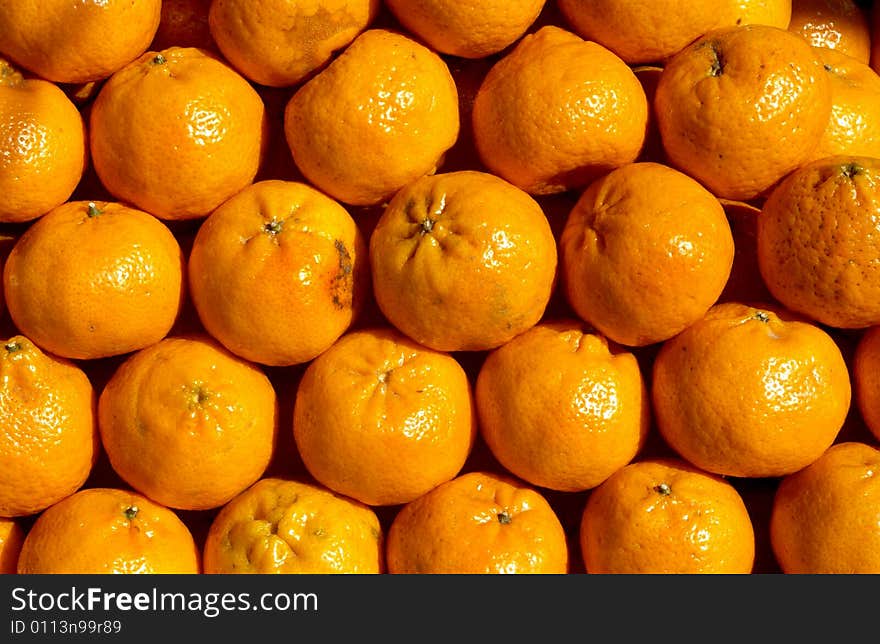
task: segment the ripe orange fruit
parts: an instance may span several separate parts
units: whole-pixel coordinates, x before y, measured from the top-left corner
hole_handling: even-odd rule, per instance
[[[880,441],[880,327],[875,326],[865,331],[861,336],[856,346],[852,364],[852,381],[857,407],[865,424],[872,434]]]
[[[405,505],[394,518],[389,528],[386,552],[388,572],[394,574],[562,574],[568,572],[568,548],[562,524],[551,506],[540,492],[509,477],[482,471],[474,471],[459,476]]]
[[[20,237],[10,253],[4,268],[4,285],[9,313],[19,329],[40,347],[59,356],[77,359],[92,359],[124,354],[157,342],[167,335],[176,320],[184,298],[184,256],[173,233],[160,221],[147,213],[120,203],[75,201],[62,204],[33,223]]]
[[[648,118],[648,105],[644,90],[632,70],[615,54],[595,42],[585,41],[573,33],[549,24],[522,38],[512,50],[497,62],[487,74],[475,98],[472,115],[474,140],[482,161],[491,171],[531,194],[548,194],[580,187],[607,171],[637,159],[645,140]]]
[[[411,501],[458,474],[469,455],[476,433],[475,414],[470,383],[462,366],[452,356],[418,345],[390,328],[366,328],[346,334],[308,365],[297,389],[293,417],[293,431],[296,445],[305,466],[317,481],[334,491],[372,506],[401,504]]]
[[[100,395],[98,409],[100,435],[111,465],[124,481],[156,502],[177,509],[202,510],[221,506],[259,479],[272,457],[277,424],[277,403],[274,389],[266,375],[254,365],[232,355],[214,341],[204,337],[188,336],[167,338],[128,357],[115,371]]]
[[[436,53],[403,34],[383,29],[369,29],[360,34],[333,62],[295,91],[285,111],[285,133],[296,165],[311,183],[338,200],[351,205],[376,205],[386,200],[407,183],[436,170],[446,152],[456,141],[459,131],[458,97],[454,81],[445,62]]]
[[[112,488],[88,488],[71,495],[44,511],[36,521],[26,536],[18,562],[18,574],[196,574],[200,572],[199,553],[190,530],[173,511],[131,491]]]
[[[213,0],[209,14],[210,31],[223,55],[247,78],[263,85],[281,87],[297,84],[327,63],[337,51],[346,47],[373,21],[380,6],[379,0],[320,0],[307,3],[292,2],[288,0],[266,0],[257,3],[247,0]]]
[[[493,454],[508,471],[532,484],[550,489],[573,492],[594,488],[634,458],[644,443],[650,423],[650,400],[636,357],[610,343],[602,336],[571,320],[556,320],[539,324],[488,354],[478,373],[475,389],[475,398],[481,434]]]
[[[25,533],[17,521],[7,518],[0,518],[0,574],[16,574],[19,555],[25,535]]]
[[[852,392],[846,363],[835,341],[821,328],[775,307],[757,308],[734,302],[716,304],[704,317],[661,346],[653,365],[652,391],[656,426],[668,444],[685,459],[701,469],[721,475],[743,477],[777,477],[787,475],[812,463],[834,442],[848,413]]]
[[[116,73],[103,86],[91,108],[90,137],[94,167],[102,183],[113,195],[163,219],[191,219],[205,216],[227,199],[252,182],[258,169],[264,143],[265,111],[260,97],[247,81],[230,67],[203,49],[173,47],[159,52],[148,52]]]
[[[719,302],[767,302],[773,299],[766,287],[759,270],[757,258],[757,221],[762,209],[752,204],[734,200],[719,199],[729,222],[734,241],[734,256],[729,278],[719,298]]]
[[[825,157],[848,154],[880,158],[880,76],[870,66],[838,51],[826,48],[816,48],[816,53],[828,74],[831,83],[832,109],[830,120],[810,160],[817,160]]]
[[[0,348],[0,424],[3,428],[0,437],[0,518],[33,515],[75,492],[86,482],[96,459],[99,447],[95,415],[95,394],[87,375],[75,365],[42,351],[26,337],[18,334],[6,340]]]
[[[610,49],[630,64],[662,63],[712,29],[743,24],[764,24],[786,29],[791,16],[791,0],[726,0],[722,2],[681,2],[674,0],[654,0],[649,3],[631,0],[559,0],[558,4],[565,18],[575,31],[586,39],[595,41]]]
[[[702,317],[718,299],[729,277],[734,254],[734,242],[723,208],[717,199],[694,179],[672,168],[652,162],[638,162],[618,168],[592,183],[582,195],[568,216],[559,244],[566,297],[576,313],[610,339],[628,346],[648,345],[668,339]]]
[[[208,19],[209,10],[213,0],[162,0],[160,21],[153,40],[148,49],[154,51],[160,51],[174,46],[185,47],[194,47],[210,50],[216,50],[217,46],[211,34]]]
[[[636,462],[619,469],[589,495],[582,517],[580,528],[581,550],[587,572],[601,574],[749,574],[753,570],[755,554],[755,537],[753,525],[745,502],[733,485],[721,477],[704,472],[679,459],[662,458]]]
[[[860,62],[868,64],[871,52],[871,33],[868,13],[854,0],[792,0],[792,15],[788,29],[801,35],[813,46],[832,49],[855,58]]]
[[[161,0],[103,0],[99,2],[82,2],[78,0],[42,0],[38,2],[23,2],[19,0],[0,0],[0,51],[23,67],[48,80],[58,83],[82,83],[106,78],[142,54],[153,39],[160,20]]]
[[[329,574],[333,573],[374,574],[384,572],[384,543],[382,529],[378,517],[372,509],[351,499],[336,494],[322,487],[294,480],[265,477],[233,499],[221,509],[210,526],[204,546],[204,570],[206,574]]]
[[[385,4],[404,27],[425,41],[432,48],[443,54],[474,59],[487,57],[497,53],[517,41],[536,20],[545,4],[545,0],[518,0],[514,2],[503,0],[490,0],[477,3],[465,3],[454,0],[429,0],[416,3],[406,0],[387,0]]]
[[[384,210],[370,238],[370,258],[375,300],[387,319],[402,332],[427,347],[443,351],[484,350],[499,346],[537,323],[543,315],[555,283],[557,260],[556,243],[547,218],[538,204],[530,195],[500,178],[485,172],[461,171],[424,177],[402,188]]]
[[[0,222],[23,222],[35,219],[67,200],[71,195],[82,177],[87,159],[86,138],[83,120],[76,107],[59,87],[53,83],[37,78],[26,78],[0,57],[0,194],[4,195],[0,203]]]
[[[877,217],[880,213],[880,159],[846,155],[816,160],[792,173],[774,190],[766,202],[758,219],[757,237],[759,268],[768,288],[775,298],[788,308],[810,317],[825,325],[843,328],[863,328],[880,323],[880,275],[876,268],[876,259],[880,250],[880,238],[875,234]]]
[[[782,479],[777,490],[772,509],[770,534],[773,551],[783,572],[791,574],[880,574],[880,526],[876,520],[880,501],[880,451],[874,446],[858,442],[845,442],[833,445],[812,464]]]
[[[250,185],[215,210],[199,227],[189,259],[189,279],[192,300],[207,331],[233,352],[247,359],[267,365],[286,366],[309,361],[330,346],[352,324],[362,306],[369,280],[366,242],[350,214],[332,199],[304,183],[270,180]]]
[[[713,31],[676,54],[665,67],[658,84],[654,105],[662,140],[670,162],[702,183],[718,197],[736,200],[749,200],[761,196],[782,178],[808,160],[827,126],[831,111],[830,81],[812,47],[801,37],[784,29],[754,24]]]

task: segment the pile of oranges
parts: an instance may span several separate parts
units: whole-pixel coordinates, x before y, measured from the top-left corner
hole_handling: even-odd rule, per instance
[[[853,0],[531,0],[468,2],[449,0],[105,0],[0,1],[0,573],[880,573],[880,7]]]

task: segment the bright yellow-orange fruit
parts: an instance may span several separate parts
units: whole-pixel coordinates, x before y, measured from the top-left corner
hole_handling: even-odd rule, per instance
[[[293,417],[293,435],[304,464],[317,481],[336,492],[373,506],[407,503],[457,475],[465,463],[476,435],[476,419],[470,382],[462,366],[450,355],[419,345],[390,328],[367,328],[348,333],[308,365],[297,389]]]
[[[702,471],[683,461],[667,458],[646,460],[630,464],[617,471],[590,494],[582,516],[579,535],[586,572],[597,574],[749,574],[753,570],[755,554],[755,531],[745,502],[731,483],[718,476]]]
[[[845,442],[833,445],[811,465],[782,479],[774,498],[770,524],[770,535],[773,552],[783,572],[789,574],[880,574],[880,524],[877,517],[880,504],[880,451],[873,445],[857,442]]]
[[[319,486],[299,481],[274,478],[260,480],[225,505],[211,523],[204,546],[204,573],[209,574],[375,574],[384,572],[384,537],[378,517],[370,507]]]
[[[827,48],[852,57],[865,64],[869,63],[871,51],[871,30],[868,12],[854,0],[792,0],[792,16],[788,29],[801,35],[813,46]]]
[[[456,85],[445,62],[433,51],[401,33],[380,29],[368,29],[361,34],[332,62],[295,92],[285,110],[285,134],[296,165],[309,181],[332,197],[351,205],[376,205],[388,199],[404,185],[437,169],[446,153],[457,140],[460,126]]]
[[[875,326],[865,331],[859,339],[854,355],[852,366],[852,376],[856,403],[861,416],[870,432],[880,441],[880,326]]]
[[[265,112],[262,100],[247,80],[215,56],[197,48],[173,47],[160,52],[150,51],[117,72],[103,85],[91,109],[90,124],[90,143],[94,167],[101,181],[110,193],[162,219],[190,219],[204,217],[227,199],[251,183],[259,167],[264,145]]]
[[[88,488],[71,495],[43,512],[27,534],[19,557],[18,574],[196,574],[200,572],[199,553],[191,531],[173,511],[131,491],[112,488]]]
[[[16,574],[19,555],[25,536],[25,532],[16,520],[8,518],[0,518],[0,574]]]
[[[507,470],[528,482],[545,488],[573,492],[594,488],[634,458],[644,443],[650,423],[650,400],[636,357],[572,320],[553,320],[536,326],[489,353],[478,372],[475,390],[480,432],[493,454]]]
[[[668,166],[650,162],[639,162],[618,168],[592,183],[582,195],[568,217],[559,242],[566,298],[576,313],[610,339],[628,346],[647,345],[669,339],[703,316],[719,297],[729,277],[734,253],[733,237],[722,206],[714,196],[694,179]]]
[[[304,183],[270,180],[250,185],[218,208],[200,225],[190,253],[188,271],[192,301],[206,330],[237,355],[261,364],[285,366],[307,362],[325,350],[354,322],[369,288],[369,264],[366,242],[351,215],[337,202]]]
[[[551,25],[523,37],[514,48],[494,65],[483,81],[474,102],[472,119],[474,140],[481,159],[491,171],[531,194],[549,194],[581,187],[605,172],[637,159],[645,140],[648,115],[648,104],[642,84],[624,61],[603,46],[583,39],[571,32]]]
[[[209,50],[216,50],[217,46],[210,32],[208,16],[212,0],[162,0],[161,17],[155,36],[148,49],[159,51],[175,46],[184,47],[196,47]]]
[[[0,445],[0,518],[33,515],[77,491],[86,481],[96,460],[99,448],[95,411],[95,393],[88,377],[79,367],[42,351],[26,337],[17,335],[6,340],[0,348]]]

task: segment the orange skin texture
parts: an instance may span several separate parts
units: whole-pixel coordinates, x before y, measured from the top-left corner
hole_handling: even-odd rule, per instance
[[[536,20],[544,7],[546,0],[447,0],[429,0],[417,3],[406,0],[386,0],[385,4],[406,29],[420,37],[439,53],[473,59],[483,58],[497,53],[517,41]]]
[[[323,66],[340,50],[349,45],[351,41],[367,28],[377,14],[380,4],[379,0],[266,0],[257,3],[249,0],[213,0],[209,14],[210,31],[223,55],[246,77],[259,84],[276,87],[285,87],[298,83]]]
[[[0,574],[16,574],[19,555],[25,537],[25,533],[17,521],[7,518],[0,518]]]
[[[528,194],[494,175],[473,171],[460,171],[424,177],[410,184],[397,193],[382,214],[369,240],[374,295],[381,310],[393,326],[423,345],[442,351],[472,351],[496,348],[537,323],[543,315],[554,288],[557,264],[556,243],[548,221],[539,204]]]
[[[378,574],[384,572],[384,537],[378,517],[370,507],[314,484],[277,478],[264,478],[236,497],[220,510],[209,528],[204,547],[204,573],[209,574]]]
[[[880,327],[872,327],[863,333],[857,345],[853,360],[852,371],[852,376],[857,407],[865,424],[872,434],[880,441]]]
[[[876,219],[880,213],[880,159],[846,155],[817,160],[794,172],[774,190],[764,205],[757,229],[759,267],[767,287],[776,299],[788,308],[829,326],[840,328],[865,328],[880,323],[880,276],[876,264],[880,243],[876,233]]]
[[[816,52],[828,73],[831,83],[832,111],[828,126],[810,160],[839,155],[853,155],[880,158],[880,76],[870,66],[836,50],[817,47]]]
[[[554,510],[539,491],[510,477],[484,471],[476,471],[463,474],[405,505],[394,518],[388,532],[386,558],[389,574],[564,574],[568,572],[568,549],[563,528]]]
[[[628,346],[643,346],[668,339],[702,317],[721,295],[730,273],[734,254],[734,240],[722,206],[712,194],[692,178],[670,167],[650,162],[640,162],[618,168],[591,184],[570,212],[560,239],[560,252],[566,297],[576,313],[610,339]]]
[[[686,2],[675,0],[654,0],[648,5],[640,0],[559,0],[558,4],[566,20],[579,35],[586,39],[595,41],[612,50],[629,64],[663,63],[695,40],[713,29],[741,24],[764,24],[786,29],[791,16],[791,0],[738,0]]]
[[[500,59],[487,74],[475,98],[472,117],[474,141],[480,157],[490,171],[531,194],[540,195],[556,193],[583,186],[596,177],[637,158],[645,141],[648,121],[648,104],[643,87],[633,72],[619,57],[597,43],[585,41],[573,33],[552,25],[522,37],[512,50]]]
[[[880,451],[875,446],[859,442],[849,441],[833,445],[812,464],[782,480],[774,497],[770,525],[770,534],[773,551],[782,571],[787,574],[880,574],[880,464]]]
[[[747,201],[762,195],[786,175],[807,161],[827,126],[831,113],[831,83],[812,47],[801,37],[784,29],[753,24],[713,31],[675,55],[665,67],[657,87],[654,105],[662,140],[671,163],[703,184],[719,198]]]
[[[635,462],[620,469],[590,494],[582,516],[579,535],[586,572],[594,574],[748,574],[753,571],[755,552],[755,534],[747,507],[737,490],[723,478],[702,471],[679,459],[663,458]]]
[[[71,495],[42,513],[26,536],[18,562],[18,574],[196,574],[200,572],[199,552],[190,530],[173,511],[129,490],[110,488],[88,488]]]
[[[715,305],[704,318],[662,345],[653,365],[652,394],[656,426],[665,440],[679,455],[701,469],[720,475],[752,478],[785,476],[813,462],[835,441],[847,415],[851,399],[850,376],[838,345],[823,329],[780,309],[729,302]]]
[[[93,359],[124,354],[144,347],[163,339],[175,323],[185,297],[184,284],[185,259],[174,235],[160,220],[144,212],[120,203],[75,201],[63,204],[34,222],[20,237],[7,258],[3,273],[5,294],[10,315],[18,328],[44,349],[60,356],[75,359]]]
[[[476,381],[475,396],[481,434],[495,457],[511,473],[534,485],[559,491],[576,492],[594,488],[634,458],[644,444],[650,421],[650,398],[635,355],[611,345],[603,336],[584,329],[581,324],[571,319],[540,323],[490,353],[482,364]]]
[[[4,195],[0,203],[0,223],[19,223],[33,220],[67,200],[73,192],[82,177],[87,161],[86,136],[83,120],[76,107],[57,85],[38,78],[26,78],[0,57],[0,194]]]
[[[155,36],[148,49],[155,51],[160,51],[174,46],[187,47],[194,47],[210,50],[216,50],[217,46],[210,32],[208,17],[212,0],[162,0],[160,21]]]
[[[287,366],[307,362],[328,348],[351,326],[361,308],[369,285],[369,263],[366,242],[350,214],[335,201],[304,183],[270,180],[250,185],[218,208],[200,226],[189,257],[189,281],[192,300],[207,331],[233,352],[248,360],[274,366]]]
[[[277,428],[277,400],[271,382],[260,369],[230,353],[210,338],[197,336],[180,336],[167,338],[130,356],[114,373],[100,395],[98,409],[100,436],[112,467],[129,485],[157,502],[172,508],[191,510],[207,510],[223,505],[259,479],[272,459]]]
[[[865,64],[869,63],[871,52],[871,29],[868,13],[853,0],[792,0],[792,15],[788,29],[803,36],[813,46],[827,48],[852,57]]]
[[[318,482],[336,492],[372,506],[396,505],[409,502],[458,474],[470,453],[476,434],[476,417],[470,383],[463,368],[452,356],[421,346],[390,328],[368,328],[345,334],[330,348],[309,364],[297,389],[293,420],[294,439],[306,468]]]
[[[92,106],[90,121],[90,141],[94,167],[104,186],[120,200],[126,201],[162,219],[192,219],[206,216],[224,201],[251,183],[256,175],[263,151],[266,120],[263,103],[255,89],[228,65],[202,49],[173,47],[160,52],[150,51],[116,73],[105,83]]]
[[[59,83],[83,83],[106,78],[135,59],[145,51],[154,36],[160,21],[162,0],[0,0],[0,50],[18,64],[47,80]]]
[[[0,471],[4,472],[0,484],[0,517],[32,516],[73,493],[85,483],[95,462],[99,448],[95,409],[96,396],[88,377],[79,367],[42,351],[26,337],[17,334],[5,341],[0,349],[0,427]]]
[[[447,65],[436,53],[403,34],[383,29],[367,29],[323,70],[297,89],[285,110],[284,127],[287,141],[297,167],[312,184],[336,199],[350,205],[368,206],[383,203],[404,185],[436,170],[446,153],[457,140],[460,125],[457,88]]]

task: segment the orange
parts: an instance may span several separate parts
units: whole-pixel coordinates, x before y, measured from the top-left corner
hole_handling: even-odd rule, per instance
[[[713,31],[673,56],[665,67],[657,87],[654,106],[663,144],[671,163],[703,184],[718,197],[736,200],[749,200],[760,196],[786,175],[807,161],[827,126],[831,111],[831,83],[813,49],[802,37],[781,28],[753,24]]]
[[[86,482],[97,457],[99,446],[95,415],[95,393],[87,375],[77,366],[42,351],[26,337],[17,335],[6,340],[0,348],[0,424],[3,428],[0,437],[0,518],[33,515],[75,492]]]
[[[19,523],[13,519],[5,518],[0,518],[0,574],[16,574],[19,555],[24,539],[25,533]]]
[[[569,31],[550,25],[523,37],[511,51],[500,59],[487,74],[475,98],[472,115],[474,140],[481,159],[491,171],[531,194],[550,194],[580,187],[607,171],[637,159],[645,140],[648,121],[648,104],[642,84],[624,61],[603,46],[583,39]]]
[[[86,165],[86,138],[83,120],[76,107],[56,84],[37,78],[26,78],[0,57],[0,192],[3,196],[0,206],[0,222],[23,222],[35,219],[68,199],[81,179]]]
[[[247,0],[213,0],[209,14],[210,31],[221,52],[242,74],[254,82],[269,86],[282,87],[298,83],[326,64],[338,50],[343,49],[373,22],[380,5],[379,0],[265,0],[258,2]]]
[[[223,507],[210,525],[204,548],[204,570],[206,574],[377,574],[384,571],[384,545],[382,528],[376,514],[371,508],[316,485],[294,480],[263,478]]]
[[[151,42],[160,21],[161,0],[105,0],[84,2],[80,0],[42,0],[38,2],[15,0],[0,0],[0,51],[23,67],[48,80],[59,83],[82,83],[106,78],[142,54]]]
[[[832,49],[855,58],[860,62],[868,64],[871,52],[871,31],[868,13],[854,0],[792,0],[792,15],[788,29],[801,35],[813,46]]]
[[[787,28],[791,15],[791,0],[738,0],[682,2],[675,0],[653,0],[649,2],[638,0],[559,0],[558,4],[565,18],[575,31],[586,39],[595,41],[612,50],[629,64],[662,63],[710,30],[722,27],[754,23]]]
[[[26,230],[13,247],[4,268],[4,285],[9,312],[17,327],[35,343],[56,355],[77,359],[93,359],[128,353],[159,341],[170,331],[179,313],[184,296],[184,256],[172,232],[159,220],[144,212],[120,203],[74,201],[65,203],[43,216]]]
[[[644,443],[650,423],[650,400],[636,357],[630,352],[622,351],[600,335],[571,320],[555,320],[539,324],[489,353],[479,370],[475,388],[475,397],[481,434],[493,454],[507,470],[531,484],[555,490],[575,492],[594,488],[634,458]]]
[[[618,168],[592,183],[582,195],[568,216],[559,243],[566,297],[576,313],[610,339],[628,346],[653,344],[670,338],[703,316],[719,297],[729,277],[734,254],[734,241],[722,206],[714,196],[694,179],[672,168],[652,162],[639,162]]]
[[[871,41],[872,45],[870,63],[871,67],[877,72],[880,73],[880,11],[873,7],[871,12],[872,18],[872,36]]]
[[[831,82],[832,110],[828,125],[810,160],[817,160],[825,157],[847,154],[880,158],[880,76],[870,66],[836,50],[817,47],[816,53],[828,73]]]
[[[421,346],[389,328],[366,328],[348,333],[308,365],[297,389],[293,417],[293,432],[297,448],[306,468],[318,482],[336,492],[373,506],[402,504],[411,501],[458,474],[469,455],[476,433],[475,414],[470,383],[462,366],[450,355]]]
[[[656,425],[661,435],[679,455],[701,469],[721,475],[752,478],[785,476],[812,463],[834,442],[845,421],[851,401],[851,386],[846,364],[838,346],[826,331],[781,309],[765,306],[758,308],[734,302],[716,304],[705,317],[662,345],[653,364],[652,394]]]
[[[562,574],[568,572],[568,549],[562,524],[549,503],[539,491],[508,477],[484,471],[474,471],[459,476],[404,506],[393,519],[388,534],[386,553],[388,572],[394,574]]]
[[[387,319],[397,328],[424,346],[443,351],[486,350],[500,345],[539,322],[554,288],[557,263],[556,243],[547,218],[538,203],[524,191],[491,174],[474,171],[459,171],[420,178],[399,191],[383,212],[370,238],[370,258],[375,300]]]
[[[880,212],[880,159],[846,155],[816,160],[792,173],[772,193],[764,205],[757,227],[758,256],[760,271],[770,292],[785,306],[828,326],[843,328],[863,328],[880,323],[880,274],[876,262],[880,247],[880,239],[876,234],[876,220]]]
[[[856,346],[852,366],[852,378],[857,408],[867,427],[878,440],[880,440],[880,325],[866,330],[861,336]]]
[[[196,336],[168,337],[130,356],[117,368],[101,393],[98,406],[100,435],[110,463],[117,474],[127,483],[156,502],[176,509],[201,510],[216,508],[226,503],[261,477],[272,457],[277,424],[277,403],[274,389],[266,375],[254,365],[236,357],[208,338]]]
[[[18,574],[196,574],[200,572],[199,553],[190,530],[173,511],[131,491],[113,488],[90,488],[79,491],[49,508],[40,515],[25,538],[18,564]]]
[[[309,361],[328,348],[354,322],[370,283],[366,242],[350,214],[332,199],[304,183],[270,180],[250,185],[218,208],[199,227],[189,259],[189,278],[193,302],[206,329],[230,350],[246,359],[268,365],[287,366]]]
[[[332,197],[350,205],[367,206],[384,202],[407,183],[436,170],[458,137],[460,127],[456,85],[445,62],[436,53],[401,33],[382,29],[368,29],[361,34],[323,70],[297,89],[285,109],[285,134],[296,165],[309,181]]]
[[[613,474],[590,494],[583,512],[579,535],[586,572],[597,574],[749,574],[753,570],[755,554],[755,537],[753,525],[745,502],[733,485],[721,477],[704,472],[678,459],[663,458],[640,461],[627,465]]]
[[[632,67],[634,73],[643,87],[649,105],[645,142],[636,161],[649,161],[666,164],[665,153],[653,109],[654,99],[657,85],[663,69],[660,65],[637,65]]]
[[[763,302],[772,301],[772,297],[767,289],[759,270],[757,256],[757,222],[762,210],[755,205],[739,201],[722,199],[719,200],[723,207],[734,238],[734,257],[729,278],[719,298],[719,302],[727,301],[744,302]]]
[[[184,47],[196,47],[208,50],[216,50],[216,44],[211,34],[208,19],[209,10],[213,0],[162,0],[160,21],[153,40],[148,49],[159,51],[175,46]]]
[[[227,199],[253,181],[259,166],[264,143],[265,111],[259,95],[244,78],[219,59],[200,49],[173,47],[159,52],[148,52],[116,73],[103,85],[91,109],[90,138],[94,167],[102,183],[113,195],[163,219],[191,219],[205,216]]]
[[[419,2],[404,0],[386,0],[386,5],[404,27],[421,38],[431,47],[441,53],[460,57],[476,59],[496,54],[518,40],[537,19],[545,4],[545,0],[484,0],[480,2],[462,2],[458,0],[430,0]]]
[[[770,535],[773,550],[782,572],[790,574],[880,574],[880,525],[877,517],[880,504],[880,451],[874,446],[859,442],[842,442],[834,445],[812,464],[782,480],[777,490],[772,509]]]

